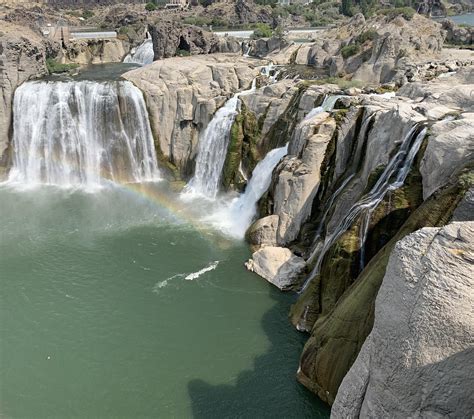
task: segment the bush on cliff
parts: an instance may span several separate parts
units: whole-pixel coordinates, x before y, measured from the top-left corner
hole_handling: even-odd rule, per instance
[[[399,7],[401,8],[379,9],[378,13],[386,16],[390,19],[392,19],[396,17],[401,15],[402,16],[407,20],[411,20],[415,14],[416,12],[413,8],[409,7]]]
[[[252,38],[255,39],[265,38],[269,38],[272,36],[273,32],[271,28],[268,24],[262,23],[258,23],[252,35]]]
[[[150,2],[145,5],[145,9],[148,11],[152,11],[156,10],[156,5],[153,3]]]
[[[341,48],[340,52],[343,58],[346,59],[357,54],[360,50],[360,46],[356,44],[350,44],[352,45],[347,45]]]

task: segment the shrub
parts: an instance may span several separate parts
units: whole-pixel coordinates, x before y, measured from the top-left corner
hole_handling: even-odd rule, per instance
[[[90,10],[84,10],[82,14],[82,16],[84,19],[88,19],[94,16],[94,13]]]
[[[357,54],[360,50],[360,46],[356,44],[350,44],[352,45],[347,45],[341,48],[340,52],[343,58],[346,59]]]
[[[400,8],[380,9],[378,13],[379,13],[386,16],[391,19],[392,19],[400,15],[404,17],[407,20],[411,20],[415,14],[416,12],[413,8],[409,7],[402,7]]]
[[[152,11],[156,10],[156,5],[153,3],[150,2],[145,5],[145,9],[148,11]]]
[[[365,42],[369,40],[371,41],[375,40],[378,36],[378,35],[377,31],[370,29],[372,30],[368,30],[358,35],[356,39],[356,43],[360,44],[364,44]]]
[[[50,74],[55,73],[64,73],[76,68],[80,66],[77,64],[63,64],[59,63],[55,60],[52,58],[48,58],[47,57],[46,62],[47,69]]]
[[[272,36],[273,32],[271,28],[268,24],[262,23],[258,23],[252,35],[252,38],[255,39],[263,38],[267,38]]]
[[[182,57],[189,56],[192,54],[189,51],[180,49],[178,48],[176,51],[176,56]]]

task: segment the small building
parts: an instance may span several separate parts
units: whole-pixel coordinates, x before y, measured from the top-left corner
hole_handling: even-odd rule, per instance
[[[186,0],[167,0],[169,1],[165,4],[165,8],[170,9],[182,9],[187,7],[188,5],[188,1]]]

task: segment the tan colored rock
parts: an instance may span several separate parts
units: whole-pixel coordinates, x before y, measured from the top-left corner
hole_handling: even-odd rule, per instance
[[[474,222],[452,223],[442,228],[424,228],[406,237],[398,243],[391,254],[383,282],[375,302],[375,319],[373,329],[363,346],[354,364],[342,382],[330,414],[332,418],[365,417],[408,417],[412,418],[433,417],[471,417],[474,407],[471,391],[474,384],[474,351],[472,345],[472,337],[474,333],[474,316],[472,310],[474,303]]]
[[[276,246],[277,244],[276,233],[278,226],[279,217],[276,215],[269,215],[271,216],[264,217],[258,220],[250,226],[246,234],[247,239],[251,245],[264,246]]]
[[[306,266],[304,259],[294,255],[289,249],[281,247],[275,247],[270,246],[263,247],[252,255],[252,259],[245,263],[248,270],[254,272],[282,290],[286,289],[294,285],[299,273]]]
[[[32,78],[38,77],[43,75],[47,72],[45,64],[45,45],[41,37],[27,27],[22,27],[3,21],[0,30],[0,148],[0,167],[7,165],[5,151],[8,145],[11,120],[12,104],[15,89],[22,83]]]
[[[321,165],[324,159],[326,149],[336,128],[335,120],[328,118],[328,113],[323,112],[310,119],[302,121],[298,127],[292,142],[297,142],[303,145],[300,157],[294,154],[286,157],[279,167],[278,180],[274,188],[274,212],[279,218],[277,234],[277,241],[279,245],[286,245],[297,238],[301,225],[310,216],[312,201],[318,190],[321,174]]]
[[[177,57],[156,61],[152,64],[126,73],[123,77],[132,82],[143,91],[149,112],[153,131],[163,154],[184,173],[193,157],[196,151],[199,131],[206,126],[215,110],[224,103],[227,98],[239,91],[249,88],[253,79],[257,76],[259,61],[247,59],[239,55],[227,54],[213,54],[187,57]]]

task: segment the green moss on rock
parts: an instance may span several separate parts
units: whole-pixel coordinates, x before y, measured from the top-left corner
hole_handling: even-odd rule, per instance
[[[454,176],[447,186],[435,193],[410,214],[408,218],[387,244],[373,257],[354,283],[344,292],[333,309],[318,318],[312,330],[311,336],[304,348],[300,363],[301,368],[298,377],[299,381],[328,403],[332,404],[340,384],[342,380],[354,362],[361,347],[372,328],[374,317],[374,308],[375,298],[384,276],[389,256],[397,241],[414,231],[427,226],[441,226],[446,224],[450,219],[454,210],[466,192],[474,183],[474,177],[472,169],[466,169],[458,176]],[[321,305],[321,298],[314,305]]]
[[[257,146],[260,136],[260,128],[256,116],[246,108],[245,104],[242,103],[240,112],[235,119],[231,129],[228,149],[223,169],[222,181],[223,185],[226,189],[233,187],[241,191],[245,186],[245,180],[239,170],[240,164],[246,173],[251,173],[260,159],[260,155]]]

